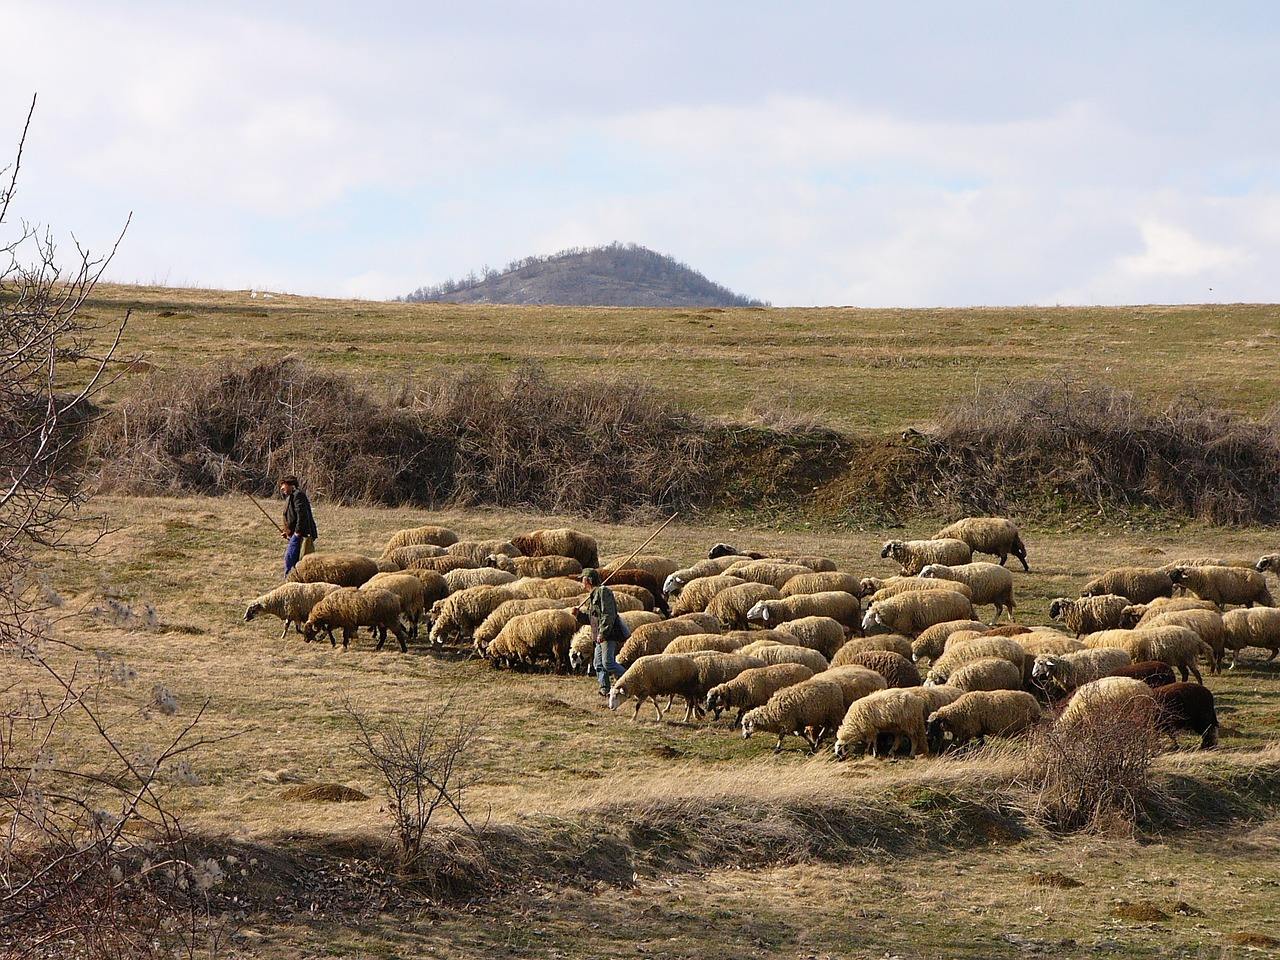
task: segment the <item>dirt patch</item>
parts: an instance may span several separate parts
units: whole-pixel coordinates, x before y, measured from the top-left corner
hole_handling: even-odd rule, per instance
[[[285,800],[307,802],[352,802],[368,800],[370,798],[358,790],[340,784],[324,783],[314,783],[288,787],[283,791],[282,796]]]
[[[1083,886],[1082,882],[1069,877],[1059,872],[1036,872],[1027,878],[1027,884],[1034,886],[1044,886],[1062,889],[1071,889]]]
[[[1280,947],[1280,941],[1266,934],[1251,932],[1241,932],[1227,936],[1228,942],[1237,945],[1270,949]]]
[[[1137,903],[1119,905],[1110,912],[1112,916],[1121,919],[1148,922],[1160,922],[1169,920],[1171,916],[1152,904]]]

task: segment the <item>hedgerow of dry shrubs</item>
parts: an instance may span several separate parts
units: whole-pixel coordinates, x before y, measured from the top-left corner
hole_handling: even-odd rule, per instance
[[[936,508],[939,501],[967,513],[1005,512],[1018,498],[1046,500],[1067,507],[1107,510],[1146,507],[1223,524],[1280,522],[1280,431],[1274,417],[1255,422],[1191,398],[1179,398],[1163,409],[1149,409],[1131,393],[1108,385],[1086,383],[1064,377],[982,392],[948,409],[940,419],[937,432],[918,442],[917,477],[911,494],[917,503]]]
[[[157,375],[137,385],[95,434],[93,452],[100,458],[103,489],[131,493],[182,491],[214,495],[236,490],[270,492],[278,475],[295,472],[312,491],[336,502],[424,507],[496,505],[618,520],[683,506],[704,494],[708,444],[687,418],[645,386],[603,380],[559,385],[538,368],[524,367],[508,379],[472,373],[434,373],[405,386],[394,396],[376,397],[349,379],[316,372],[298,359],[288,358],[270,363],[224,365]]]

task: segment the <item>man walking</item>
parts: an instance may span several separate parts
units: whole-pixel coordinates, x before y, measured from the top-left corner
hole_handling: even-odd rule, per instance
[[[624,673],[615,658],[620,645],[625,638],[625,627],[618,615],[616,600],[612,591],[601,583],[599,573],[596,569],[588,567],[583,570],[581,583],[591,589],[590,595],[577,609],[580,618],[584,615],[590,624],[594,646],[592,665],[598,679],[600,696],[608,696],[611,684],[610,678],[618,679]]]
[[[286,500],[282,536],[287,542],[284,564],[285,579],[301,557],[312,552],[318,534],[310,503],[306,493],[299,488],[297,476],[287,475],[280,479],[280,489]]]

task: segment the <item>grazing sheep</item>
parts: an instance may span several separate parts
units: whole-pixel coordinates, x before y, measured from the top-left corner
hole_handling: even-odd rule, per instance
[[[800,594],[774,600],[763,600],[752,606],[747,615],[748,623],[769,627],[805,617],[816,616],[830,617],[852,631],[857,631],[860,606],[858,598],[844,591],[828,591],[814,594]]]
[[[688,584],[695,580],[723,574],[724,570],[739,561],[739,557],[731,555],[699,561],[689,567],[680,569],[667,576],[663,582],[662,591],[668,599],[678,596]]]
[[[385,551],[379,561],[393,565],[398,569],[403,570],[419,559],[447,555],[444,547],[433,545],[425,544],[421,545],[411,545],[392,548]]]
[[[417,639],[419,624],[425,610],[425,591],[422,580],[413,575],[396,572],[377,573],[358,589],[384,589],[393,593],[400,599],[402,616],[410,625],[409,634],[412,639]]]
[[[702,651],[713,651],[725,653],[738,652],[745,644],[741,638],[726,633],[692,633],[675,637],[668,643],[663,652],[675,654],[687,654]]]
[[[746,670],[763,667],[769,665],[759,658],[735,652],[725,652],[705,650],[689,654],[697,666],[698,676],[694,691],[695,702],[689,704],[686,711],[685,722],[695,711],[699,717],[704,713],[703,704],[710,690],[733,679]]]
[[[566,576],[577,577],[582,573],[583,566],[574,558],[549,555],[543,556],[527,556],[511,557],[504,554],[491,554],[485,558],[484,566],[505,570],[517,577],[530,577],[545,578]]]
[[[1200,749],[1211,749],[1218,744],[1219,725],[1212,692],[1200,684],[1183,682],[1178,682],[1154,688],[1151,692],[1155,702],[1155,715],[1156,729],[1167,734],[1176,746],[1177,741],[1173,731],[1185,729],[1201,735]]]
[[[551,660],[557,672],[566,672],[569,666],[569,649],[572,638],[578,626],[577,619],[572,612],[563,608],[538,610],[514,616],[488,645],[484,655],[493,662],[505,661],[509,666],[532,665],[541,659]]]
[[[570,671],[576,673],[589,673],[595,646],[592,636],[590,624],[580,625],[574,635],[570,645]],[[650,611],[627,611],[618,613],[628,633],[634,634],[635,629],[650,624],[664,622],[660,615]],[[664,652],[660,648],[652,652]]]
[[[1119,627],[1124,610],[1132,603],[1127,597],[1119,594],[1104,594],[1076,599],[1061,597],[1052,600],[1049,609],[1050,619],[1062,622],[1078,636]]]
[[[1261,556],[1254,566],[1257,571],[1264,573],[1268,570],[1275,573],[1280,574],[1280,553]]]
[[[831,662],[830,668],[849,666],[860,666],[875,671],[884,678],[888,687],[917,687],[921,685],[921,677],[915,665],[908,659],[893,651],[883,650],[857,651],[846,655],[843,648]]]
[[[1179,559],[1160,566],[1159,569],[1169,574],[1175,568],[1181,566],[1216,566],[1239,567],[1249,569],[1256,569],[1254,562],[1243,558],[1231,559],[1226,559],[1218,557],[1197,557]]]
[[[725,573],[752,582],[769,585],[778,590],[791,579],[802,574],[809,575],[815,573],[808,566],[784,563],[773,560],[742,560],[726,569]]]
[[[951,675],[955,670],[967,663],[986,657],[1000,657],[1021,668],[1026,658],[1025,650],[1018,641],[1012,638],[1002,637],[980,637],[952,647],[934,662],[927,674],[926,683],[933,685],[948,683]]]
[[[982,744],[987,736],[1011,737],[1019,735],[1043,720],[1043,710],[1034,696],[1021,690],[993,688],[968,691],[951,703],[936,710],[928,717],[926,729],[927,738],[932,749],[941,752],[949,735],[952,746],[959,747],[975,739]]]
[[[846,634],[843,625],[830,617],[820,616],[812,616],[799,618],[781,623],[777,629],[793,638],[795,643],[815,649],[829,659],[846,643]]]
[[[1085,724],[1092,720],[1120,718],[1127,719],[1135,729],[1150,728],[1154,719],[1155,702],[1151,689],[1142,681],[1126,677],[1106,676],[1080,686],[1071,697],[1057,722],[1059,727],[1068,730]]]
[[[1196,663],[1201,655],[1211,662],[1214,656],[1213,650],[1197,633],[1186,627],[1175,625],[1145,626],[1129,631],[1104,631],[1084,638],[1086,645],[1092,647],[1099,644],[1117,647],[1128,652],[1132,661],[1160,660],[1181,671],[1182,680],[1187,680],[1189,673],[1195,676],[1198,682],[1204,682]]]
[[[473,587],[483,585],[495,586],[513,583],[518,578],[512,573],[491,567],[458,568],[443,575],[451,593],[458,592]]]
[[[934,534],[934,539],[954,538],[966,542],[973,552],[997,556],[1003,567],[1009,554],[1013,554],[1022,564],[1025,571],[1029,572],[1026,549],[1016,523],[1006,518],[998,517],[967,517],[946,527]]]
[[[632,721],[637,719],[640,708],[646,699],[653,700],[658,720],[662,720],[663,714],[659,698],[665,696],[680,696],[685,698],[687,704],[693,704],[698,680],[698,669],[695,659],[685,655],[656,654],[641,657],[633,662],[611,688],[608,700],[610,709],[616,709],[622,702],[633,697],[638,699]]]
[[[968,598],[972,598],[972,590],[966,585],[958,582],[942,579],[913,576],[900,578],[885,582],[882,586],[867,596],[868,605],[908,592],[935,590],[947,590],[960,593]]]
[[[1275,659],[1280,649],[1280,610],[1268,607],[1234,609],[1223,614],[1224,647],[1232,651],[1232,668],[1234,669],[1239,651],[1247,647],[1255,647],[1271,651],[1267,661]]]
[[[406,575],[415,576],[423,585],[424,594],[423,598],[424,608],[429,610],[433,604],[447,596],[450,592],[447,582],[442,574],[436,571],[411,566],[401,572]]]
[[[963,664],[951,673],[947,681],[951,685],[967,692],[977,691],[1020,690],[1023,684],[1023,669],[1004,658],[996,657],[985,657]]]
[[[1195,609],[1183,609],[1164,612],[1157,612],[1155,616],[1141,618],[1137,628],[1171,625],[1183,626],[1196,632],[1213,651],[1209,662],[1210,670],[1215,673],[1220,671],[1225,651],[1224,623],[1221,615],[1217,610]]]
[[[803,573],[789,579],[779,590],[783,597],[799,594],[808,594],[833,591],[844,591],[861,598],[861,580],[850,573],[839,571],[824,571],[818,572]]]
[[[781,599],[781,594],[775,586],[765,583],[750,581],[719,591],[707,605],[705,612],[715,615],[727,629],[745,629],[748,625],[747,614],[760,601]]]
[[[648,571],[638,568],[606,568],[602,567],[597,570],[602,582],[617,592],[619,589],[626,590],[632,587],[643,588],[651,599],[649,609],[658,609],[666,615],[671,615],[659,581]]]
[[[480,565],[469,558],[447,554],[443,556],[431,557],[423,557],[412,561],[405,569],[410,570],[421,569],[446,574],[452,570],[474,568]]]
[[[942,622],[929,627],[920,633],[912,643],[912,660],[935,660],[944,652],[947,639],[959,630],[973,631],[981,633],[988,629],[988,625],[980,621],[963,619]]]
[[[870,605],[862,624],[863,632],[869,632],[879,627],[883,631],[900,633],[910,637],[916,637],[927,628],[942,622],[964,619],[973,619],[973,609],[970,601],[964,594],[948,589],[914,591],[874,602]]]
[[[815,572],[827,572],[837,570],[837,565],[830,559],[825,557],[810,555],[782,556],[751,551],[740,551],[727,543],[716,543],[708,553],[708,560],[719,560],[727,557],[738,563],[744,559],[791,563],[805,566]]]
[[[1207,610],[1220,613],[1220,608],[1211,601],[1186,596],[1170,598],[1158,598],[1147,604],[1132,604],[1124,609],[1118,627],[1131,629],[1141,625],[1146,621],[1166,613],[1185,610]]]
[[[457,542],[461,538],[453,531],[442,526],[429,525],[413,528],[403,529],[393,534],[387,544],[384,552],[389,552],[398,548],[417,545],[431,545],[446,548]]]
[[[971,561],[972,551],[968,544],[958,539],[950,538],[938,538],[929,540],[889,540],[883,546],[880,558],[891,559],[901,565],[904,576],[916,576],[928,564],[964,564]]]
[[[769,664],[790,662],[804,665],[819,674],[829,668],[829,661],[818,651],[800,645],[781,643],[762,644],[740,648],[739,653],[754,656]]]
[[[1171,597],[1173,592],[1173,581],[1170,574],[1156,568],[1142,567],[1120,567],[1111,569],[1087,583],[1081,591],[1081,597],[1093,597],[1105,595],[1118,595],[1128,598],[1129,603],[1147,603],[1159,597]]]
[[[911,640],[900,634],[876,634],[871,636],[850,639],[839,647],[836,656],[841,656],[845,659],[860,653],[880,650],[893,652],[909,660],[911,656]]]
[[[474,649],[478,655],[484,656],[488,646],[504,627],[517,616],[548,609],[565,609],[563,602],[547,598],[524,598],[504,601],[489,614],[473,632]]]
[[[838,683],[822,680],[816,677],[779,690],[764,705],[748,710],[740,720],[744,739],[750,738],[757,731],[776,733],[777,737],[774,752],[780,752],[785,735],[794,734],[801,736],[810,746],[810,752],[816,752],[823,740],[839,727],[845,714],[844,691]]]
[[[1084,643],[1051,629],[1039,629],[1026,634],[1017,635],[1015,639],[1021,644],[1028,655],[1035,657],[1046,655],[1059,655],[1080,650],[1086,649]]]
[[[691,618],[679,617],[637,627],[616,655],[617,662],[624,667],[643,656],[656,654],[663,652],[669,643],[679,636],[712,632]]]
[[[831,668],[815,676],[820,679],[837,683],[841,688],[844,696],[844,705],[846,709],[856,700],[876,691],[886,689],[888,685],[884,677],[874,671],[859,665],[848,664],[844,666]]]
[[[502,603],[509,600],[525,598],[525,594],[508,585],[480,585],[454,593],[433,605],[431,610],[432,626],[429,632],[429,640],[434,645],[471,637],[475,629]]]
[[[625,595],[634,599],[645,611],[654,611],[656,606],[654,594],[646,588],[630,584],[609,584],[609,588],[613,591],[615,598]]]
[[[694,612],[704,612],[717,593],[729,587],[741,585],[747,582],[741,578],[720,574],[701,577],[686,583],[674,601],[669,603],[672,617]]]
[[[1232,605],[1274,607],[1275,603],[1266,585],[1265,573],[1237,567],[1176,567],[1169,575],[1172,582],[1189,590],[1201,599],[1214,601],[1220,608]]]
[[[315,552],[302,557],[290,572],[286,580],[290,582],[311,583],[332,583],[344,587],[358,587],[379,572],[378,562],[372,558],[354,553],[333,553]]]
[[[468,560],[473,567],[479,567],[483,565],[486,558],[491,555],[502,554],[513,558],[524,554],[509,541],[493,539],[486,540],[460,540],[450,545],[446,549],[448,555],[462,557]]]
[[[520,553],[529,556],[544,556],[548,555],[570,557],[578,561],[583,568],[600,566],[597,540],[584,533],[568,528],[551,528],[534,530],[511,538],[512,543]]]
[[[927,703],[906,689],[889,688],[866,695],[849,706],[838,728],[835,750],[836,758],[842,760],[862,750],[870,750],[873,756],[878,755],[877,740],[883,734],[891,734],[895,737],[891,752],[896,753],[902,737],[910,739],[912,755],[929,755],[929,747],[926,735]]]
[[[743,715],[752,708],[764,705],[774,693],[786,687],[793,686],[815,675],[813,671],[804,665],[793,663],[780,663],[746,669],[735,677],[710,689],[705,700],[705,708],[718,720],[722,711],[731,708],[737,708],[738,712],[731,726],[736,728],[740,725]]]
[[[975,606],[990,604],[994,606],[993,622],[999,619],[1002,608],[1011,618],[1015,603],[1013,597],[1014,582],[1012,573],[1001,565],[985,562],[972,562],[960,565],[928,564],[919,572],[921,577],[927,579],[940,579],[963,584],[969,587],[971,592],[971,603]]]
[[[374,649],[381,649],[385,642],[387,630],[395,635],[402,652],[407,652],[407,635],[400,622],[401,605],[399,597],[389,591],[376,589],[364,590],[354,587],[343,587],[333,591],[316,603],[305,624],[304,639],[310,644],[321,631],[328,635],[332,646],[337,646],[332,631],[338,627],[342,627],[342,639],[344,651],[361,627],[373,627],[380,637]]]
[[[307,583],[287,582],[252,601],[247,608],[243,620],[251,621],[261,614],[270,614],[283,620],[284,624],[280,638],[284,639],[291,624],[299,634],[314,607],[321,599],[339,588],[338,584],[326,583]]]
[[[1141,680],[1149,686],[1154,688],[1175,683],[1177,678],[1172,667],[1162,661],[1154,660],[1147,660],[1120,667],[1112,671],[1107,675],[1128,677]]]
[[[519,578],[512,583],[512,587],[530,596],[535,596],[566,600],[578,598],[583,592],[583,587],[580,578],[567,577],[539,578]]]
[[[1115,647],[1099,647],[1058,655],[1043,655],[1036,658],[1032,668],[1032,681],[1052,699],[1057,699],[1092,681],[1114,674],[1119,669],[1133,663],[1132,657],[1126,650]]]

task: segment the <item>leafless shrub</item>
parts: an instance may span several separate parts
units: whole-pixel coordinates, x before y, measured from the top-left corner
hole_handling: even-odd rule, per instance
[[[1015,496],[1045,497],[1066,507],[1106,510],[1148,507],[1223,524],[1280,522],[1280,431],[1274,421],[1252,421],[1186,396],[1159,410],[1147,407],[1128,391],[1064,377],[981,392],[947,410],[940,419],[937,432],[914,446],[925,477],[916,481],[913,492],[918,503],[943,503],[970,513],[1001,513]]]
[[[686,417],[644,385],[594,382],[560,385],[535,366],[524,367],[507,381],[485,374],[440,372],[404,386],[396,396],[376,399],[347,379],[317,373],[295,358],[247,366],[232,364],[152,377],[137,386],[93,438],[104,488],[141,494],[177,490],[214,494],[242,488],[267,494],[280,473],[299,474],[310,489],[338,502],[433,507],[487,504],[615,519],[638,517],[682,506],[705,495],[708,442]]]
[[[1131,834],[1143,809],[1155,797],[1150,768],[1158,752],[1156,732],[1147,712],[1142,712],[1143,722],[1122,709],[1096,712],[1068,729],[1049,725],[1038,727],[1029,734],[1023,779],[1030,792],[1033,813],[1048,826],[1060,830],[1079,830],[1107,834]]]
[[[426,843],[432,819],[442,807],[452,812],[470,831],[475,832],[463,809],[465,791],[477,778],[471,763],[471,751],[479,731],[479,720],[462,706],[457,695],[427,709],[421,716],[412,719],[396,716],[377,721],[347,700],[342,705],[342,710],[355,726],[356,738],[351,748],[378,772],[393,819],[394,839],[402,871],[417,876],[429,876],[438,859],[441,863],[451,862],[451,858],[443,855],[441,843]]]

